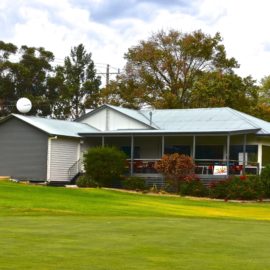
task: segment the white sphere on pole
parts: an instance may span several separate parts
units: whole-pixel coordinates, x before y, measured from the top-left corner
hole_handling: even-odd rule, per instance
[[[31,101],[27,98],[23,98],[25,97],[21,98],[17,101],[16,105],[17,109],[20,113],[27,113],[31,110],[32,106],[32,105]]]

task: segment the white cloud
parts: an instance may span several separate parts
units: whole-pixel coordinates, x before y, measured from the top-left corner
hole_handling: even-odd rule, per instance
[[[265,51],[263,44],[270,38],[267,37],[269,16],[268,13],[270,5],[270,2],[266,0],[254,1],[245,1],[241,0],[235,1],[232,0],[222,1],[222,6],[218,8],[225,10],[225,15],[220,17],[215,24],[209,26],[214,31],[219,31],[224,38],[224,43],[227,51],[230,56],[234,56],[240,62],[241,67],[238,71],[240,75],[245,76],[251,75],[256,78],[259,79],[270,72],[268,64],[270,60],[269,52]],[[203,6],[207,10],[213,7],[213,0],[205,0]]]
[[[132,45],[136,45],[139,40],[148,38],[152,33],[162,29],[172,28],[187,32],[199,29],[207,33],[213,34],[219,31],[224,39],[225,47],[230,57],[235,57],[239,62],[241,66],[238,72],[241,76],[253,75],[257,80],[270,73],[269,63],[270,59],[268,28],[269,23],[268,14],[270,4],[269,0],[260,0],[256,2],[249,0],[225,0],[213,0],[179,1],[179,9],[175,0],[171,6],[169,1],[166,7],[161,1],[157,2],[150,1],[151,4],[133,1],[133,5],[116,0],[108,2],[99,0],[84,1],[58,0],[42,0],[14,1],[2,0],[0,4],[0,21],[6,27],[0,34],[0,39],[11,42],[17,45],[42,46],[54,53],[57,59],[62,59],[69,54],[71,47],[83,43],[88,51],[92,52],[95,63],[107,63],[120,68],[124,65],[123,55]]]

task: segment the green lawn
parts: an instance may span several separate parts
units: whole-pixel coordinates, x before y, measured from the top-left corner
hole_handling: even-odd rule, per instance
[[[32,269],[43,270],[88,269],[92,270],[99,269],[109,270],[136,269],[158,270],[163,269],[192,269],[205,270],[217,269],[256,270],[270,269],[270,203],[245,203],[217,202],[205,200],[196,200],[173,197],[163,197],[124,193],[98,189],[72,189],[33,186],[0,181],[0,269]]]

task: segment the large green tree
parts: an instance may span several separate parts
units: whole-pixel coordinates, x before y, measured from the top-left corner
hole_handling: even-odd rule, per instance
[[[193,90],[190,99],[190,107],[222,107],[227,106],[248,113],[252,113],[253,108],[257,106],[258,98],[258,87],[255,80],[250,77],[243,78],[239,76],[232,72],[228,73],[223,73],[219,71],[214,71],[210,72],[205,72],[194,84]]]
[[[12,112],[16,112],[16,101],[21,97],[28,97],[32,102],[33,108],[32,106],[31,114],[42,115],[46,116],[51,114],[51,108],[49,103],[53,101],[49,99],[47,83],[53,71],[51,63],[54,59],[53,53],[47,51],[43,48],[38,48],[22,46],[19,51],[15,45],[8,43],[0,42],[0,95],[1,99],[0,112],[1,115],[6,115]],[[10,61],[10,55],[16,55],[20,59],[16,62],[14,61]]]
[[[259,96],[260,100],[261,103],[270,104],[270,75],[263,77],[260,84],[259,92]]]
[[[12,80],[13,77],[11,72],[10,71],[12,68],[12,64],[9,59],[10,55],[14,55],[17,51],[17,47],[13,44],[0,41],[0,117],[6,115],[12,111],[12,102],[15,97],[14,96]]]
[[[15,96],[18,98],[23,96],[29,98],[32,102],[33,106],[30,114],[41,115],[46,116],[51,114],[51,108],[50,103],[53,101],[49,99],[48,86],[48,81],[53,71],[52,64],[54,57],[53,53],[44,49],[43,47],[38,48],[23,46],[20,48],[21,56],[19,62],[13,64],[12,73],[14,77],[13,83]]]
[[[86,52],[82,44],[76,47],[72,48],[70,56],[66,57],[63,66],[53,67],[54,54],[42,48],[29,47],[24,45],[19,49],[13,44],[0,41],[0,116],[4,116],[16,111],[16,101],[21,97],[28,97],[32,102],[33,107],[30,114],[48,116],[65,119],[66,118],[76,118],[84,112],[86,106],[90,108],[97,107],[100,103],[100,94],[99,87],[101,83],[100,78],[96,76],[96,72],[94,67],[94,63],[91,58],[91,54]],[[13,56],[13,62],[9,59]]]
[[[267,121],[270,121],[270,75],[266,76],[261,80],[258,91],[258,103],[256,107],[254,107],[253,112],[254,115]]]
[[[95,65],[91,57],[91,53],[87,53],[83,45],[79,44],[71,49],[70,56],[66,57],[64,63],[63,67],[57,67],[56,72],[56,81],[53,82],[58,84],[59,101],[53,112],[58,116],[62,118],[70,117],[74,119],[78,117],[84,113],[86,107],[90,108],[94,108],[98,106],[100,101],[100,89],[101,81],[100,77],[96,75]]]
[[[238,64],[234,58],[228,58],[219,33],[212,36],[205,34],[201,31],[195,31],[191,33],[183,33],[175,30],[171,30],[167,33],[162,31],[152,35],[147,41],[142,41],[136,46],[130,48],[125,56],[127,63],[124,71],[104,92],[106,97],[109,102],[122,105],[129,107],[140,107],[147,104],[159,108],[181,108],[190,107],[190,105],[194,84],[207,72],[218,71],[224,74],[228,74],[232,72],[233,68],[237,68]]]

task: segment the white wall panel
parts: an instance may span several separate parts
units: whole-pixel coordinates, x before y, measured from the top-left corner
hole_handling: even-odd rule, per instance
[[[131,118],[111,109],[105,108],[89,116],[81,121],[82,123],[86,123],[102,131],[108,130],[113,131],[111,130],[132,129],[148,129],[150,128],[146,125],[136,120]]]
[[[92,115],[89,116],[80,122],[88,124],[102,131],[106,130],[106,109],[102,109],[104,110],[101,110]]]
[[[111,110],[109,112],[109,130],[128,129],[150,129],[146,125],[131,118],[125,116],[118,112]]]
[[[58,138],[56,139],[52,139],[50,145],[51,148],[49,152],[50,152],[50,166],[49,173],[50,173],[48,181],[69,181],[71,177],[75,175],[70,176],[68,173],[69,168],[79,159],[80,140],[77,140],[65,138]]]

